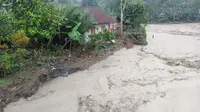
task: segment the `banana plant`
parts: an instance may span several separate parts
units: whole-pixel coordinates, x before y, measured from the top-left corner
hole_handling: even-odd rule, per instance
[[[81,35],[79,31],[78,30],[79,26],[80,28],[81,23],[77,23],[77,25],[73,27],[71,32],[68,33],[69,38],[72,40],[76,41],[80,41],[81,39]]]

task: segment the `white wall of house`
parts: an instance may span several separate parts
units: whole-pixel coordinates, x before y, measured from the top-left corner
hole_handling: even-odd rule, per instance
[[[86,42],[90,41],[89,40],[89,35],[91,35],[91,29],[88,30],[88,31],[84,33],[84,37]]]
[[[102,29],[101,25],[97,25],[95,26],[96,30],[95,28],[95,33],[99,33],[102,32]]]
[[[106,26],[104,27],[108,29],[110,29],[108,28],[115,29],[115,22],[114,24],[112,23],[110,24],[103,24],[95,25],[95,34],[102,32],[103,32],[104,28],[103,30],[102,25]],[[84,36],[85,34],[85,39],[87,43],[89,40],[89,35],[91,35],[92,34],[92,30],[90,29],[86,32],[85,32]]]
[[[109,28],[109,24],[103,24],[106,26],[104,27],[108,29]]]
[[[91,30],[90,29],[86,32],[85,32],[84,36],[85,34],[85,37],[89,37],[87,36],[91,35]]]
[[[111,29],[116,29],[116,27],[117,23],[111,23],[110,26]]]

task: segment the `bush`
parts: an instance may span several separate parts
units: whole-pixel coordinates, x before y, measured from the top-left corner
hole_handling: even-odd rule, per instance
[[[134,44],[143,45],[147,45],[148,44],[146,40],[146,38],[147,36],[145,27],[140,27],[139,29],[135,30],[130,33],[126,34],[126,37],[132,38],[134,43]]]
[[[68,5],[62,7],[47,0],[8,0],[2,0],[0,3],[0,45],[1,54],[0,55],[0,76],[4,76],[13,72],[14,71],[19,70],[23,64],[23,61],[26,65],[27,51],[24,47],[35,48],[43,48],[44,51],[48,49],[52,50],[50,44],[55,42],[56,45],[52,47],[60,50],[55,50],[61,52],[61,49],[65,47],[67,43],[69,39],[76,43],[80,43],[83,38],[83,34],[92,26],[92,18],[89,16],[87,11],[75,6],[71,4],[66,4]],[[61,44],[65,44],[64,47],[60,47]],[[54,39],[58,39],[58,41],[54,41]],[[55,46],[58,44],[59,48]],[[62,41],[62,43],[59,42]]]
[[[14,23],[16,27],[16,29],[21,30],[22,30],[26,33],[28,37],[30,37],[32,41],[35,41],[41,44],[43,42],[45,43],[46,41],[51,39],[57,32],[59,28],[60,24],[60,14],[56,7],[53,4],[44,2],[40,0],[18,0],[15,2],[13,2],[9,9],[10,10],[14,13],[15,19]]]
[[[4,44],[0,44],[0,49],[3,49],[4,50],[9,48],[7,44],[3,43]]]
[[[11,53],[5,52],[4,52],[0,54],[0,76],[2,77],[7,75],[11,73],[17,69],[18,69],[23,66],[22,65],[21,63],[17,63],[17,62],[14,58]]]
[[[105,28],[103,32],[101,32],[98,34],[93,34],[89,36],[90,42],[88,43],[88,47],[89,49],[93,49],[98,50],[103,49],[109,46],[115,38],[115,37],[114,33],[109,31],[109,30]]]
[[[25,47],[29,44],[30,38],[28,38],[23,30],[19,31],[17,31],[17,32],[12,34],[12,44],[16,47]]]
[[[60,8],[62,17],[62,21],[61,28],[60,27],[61,34],[64,34],[66,38],[68,36],[70,38],[72,37],[72,40],[74,40],[72,36],[73,35],[71,34],[76,32],[76,33],[78,38],[74,39],[80,42],[83,38],[84,33],[91,27],[92,27],[93,23],[93,19],[89,16],[88,15],[88,11],[86,10],[84,10],[79,7],[77,7],[71,4],[66,4],[68,5],[60,5]],[[65,35],[68,34],[67,36]]]
[[[30,42],[34,47],[47,46],[53,42],[54,37],[59,37],[59,39],[58,40],[63,42],[63,38],[69,37],[69,35],[68,35],[79,22],[81,24],[80,25],[77,30],[80,34],[80,38],[85,33],[92,24],[92,20],[90,16],[88,16],[87,11],[82,9],[78,7],[73,4],[62,5],[56,4],[52,2],[48,2],[44,0],[18,0],[14,2],[13,2],[9,5],[5,7],[2,8],[2,4],[6,4],[8,2],[4,1],[0,2],[0,8],[7,10],[8,11],[2,11],[0,12],[2,16],[0,18],[1,26],[0,33],[2,37],[1,39],[0,37],[0,42],[3,41],[11,41],[10,35],[17,29],[17,31],[19,31],[23,30],[28,37],[30,38]],[[13,30],[12,27],[7,27],[10,26],[14,26]],[[12,16],[10,15],[13,14]]]
[[[127,4],[127,5],[124,11],[124,20],[123,24],[124,23],[126,27],[130,28],[131,30],[136,29],[136,30],[141,28],[141,25],[146,26],[148,22],[148,18],[147,11],[143,2],[135,2],[137,3]]]
[[[8,53],[4,52],[6,53],[1,54],[0,57],[0,68],[1,72],[0,73],[1,75],[0,76],[6,76],[6,73],[10,72],[10,70],[11,70],[13,65],[12,60],[12,56]]]
[[[124,11],[124,25],[126,29],[126,32],[128,32],[127,36],[128,35],[135,38],[138,41],[137,44],[146,45],[147,41],[146,43],[146,39],[147,33],[146,35],[146,30],[145,28],[148,22],[148,16],[147,11],[145,7],[145,4],[142,2],[135,2],[137,3],[127,4],[127,6]]]
[[[0,44],[2,44],[6,42],[10,42],[11,40],[10,35],[14,30],[13,23],[12,25],[13,19],[13,17],[12,13],[9,12],[4,10],[0,10]]]

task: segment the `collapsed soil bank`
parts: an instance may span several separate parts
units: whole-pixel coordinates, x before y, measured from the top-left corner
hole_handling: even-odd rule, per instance
[[[36,93],[41,85],[55,78],[60,77],[67,77],[71,74],[75,73],[75,72],[84,70],[88,68],[94,64],[106,58],[111,55],[116,51],[122,48],[123,47],[123,43],[121,40],[117,40],[116,44],[111,46],[108,48],[104,50],[96,51],[81,51],[83,52],[78,51],[73,52],[71,57],[66,56],[62,56],[59,60],[56,61],[60,61],[52,64],[51,68],[47,67],[37,67],[30,69],[28,70],[30,71],[23,71],[18,73],[20,74],[18,77],[21,83],[15,83],[9,86],[4,87],[0,87],[0,92],[1,106],[5,107],[9,103],[18,101],[21,98],[26,98],[30,97]]]

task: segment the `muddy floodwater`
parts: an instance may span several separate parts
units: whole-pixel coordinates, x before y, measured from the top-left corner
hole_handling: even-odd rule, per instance
[[[61,77],[43,85],[35,95],[27,99],[21,99],[20,101],[10,104],[5,108],[5,112],[200,112],[200,72],[199,74],[200,66],[200,23],[192,23],[190,24],[173,24],[153,25],[149,25],[147,29],[148,33],[148,45],[143,47],[141,46],[135,46],[131,49],[122,49],[116,52],[111,56],[104,60],[83,71],[75,73],[66,78]]]

